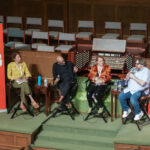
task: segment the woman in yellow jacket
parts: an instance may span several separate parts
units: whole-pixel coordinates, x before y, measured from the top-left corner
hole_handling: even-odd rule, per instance
[[[12,61],[14,62],[9,63],[7,69],[7,75],[8,79],[12,81],[12,86],[15,88],[19,88],[21,89],[20,98],[21,96],[21,101],[20,106],[23,111],[26,111],[26,106],[25,108],[24,103],[26,103],[25,96],[26,95],[28,95],[34,108],[38,108],[39,106],[35,101],[32,96],[31,94],[31,90],[28,84],[28,78],[32,76],[31,75],[27,67],[26,63],[21,61],[21,58],[20,53],[16,52],[15,51],[12,55]]]

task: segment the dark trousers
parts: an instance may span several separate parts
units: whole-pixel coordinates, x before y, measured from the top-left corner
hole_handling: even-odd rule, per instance
[[[63,102],[65,103],[69,103],[70,99],[71,90],[73,86],[73,83],[68,81],[65,81],[58,84],[58,89],[62,90],[61,91],[61,96],[64,96]]]
[[[97,103],[99,107],[103,107],[103,101],[102,100],[106,86],[104,85],[95,85],[94,83],[90,83],[87,88],[87,96],[89,107],[92,107],[93,101],[93,97],[92,99],[93,93],[97,101]]]

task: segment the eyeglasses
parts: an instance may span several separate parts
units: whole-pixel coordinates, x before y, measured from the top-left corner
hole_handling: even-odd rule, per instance
[[[135,65],[139,65],[141,64],[136,62]]]

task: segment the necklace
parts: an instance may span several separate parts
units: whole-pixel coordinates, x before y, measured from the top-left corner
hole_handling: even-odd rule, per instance
[[[22,72],[22,68],[20,64],[15,63],[17,68],[21,75],[21,77],[23,73]]]

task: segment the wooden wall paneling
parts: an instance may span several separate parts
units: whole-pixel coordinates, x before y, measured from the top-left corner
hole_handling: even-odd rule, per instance
[[[77,20],[81,19],[84,20],[93,20],[93,18],[96,22],[96,31],[99,35],[100,34],[104,33],[104,29],[103,31],[105,21],[119,21],[123,22],[124,26],[124,33],[128,35],[128,24],[131,22],[145,22],[149,24],[150,24],[149,14],[150,10],[150,0],[112,0],[59,0],[0,0],[1,5],[0,6],[0,14],[3,15],[7,16],[11,15],[12,16],[35,17],[42,17],[43,19],[43,30],[47,30],[47,19],[63,19],[65,22],[65,32],[73,32],[77,31]]]
[[[95,0],[94,7],[94,18],[96,19],[94,19],[96,22],[96,32],[97,34],[104,33],[104,22],[107,21],[118,21],[116,17],[116,6],[112,5],[101,4],[98,0]]]
[[[146,146],[140,145],[133,145],[125,144],[121,144],[115,143],[115,150],[150,150],[150,146],[148,144],[147,146],[145,145]]]
[[[148,33],[150,30],[150,14],[149,16],[150,12],[150,5],[146,6],[145,6],[138,8],[140,9],[140,13],[139,18],[140,16],[140,22],[143,22],[148,24]],[[150,36],[150,33],[149,34]]]
[[[56,57],[61,54],[58,52],[43,52],[27,51],[20,51],[21,57],[22,55],[22,60],[26,62],[30,72],[31,73],[33,77],[37,78],[38,75],[40,75],[44,78],[45,77],[50,80],[47,82],[51,82],[51,81],[53,77],[52,72],[52,67],[55,62],[56,62]]]
[[[56,1],[52,0],[46,0],[47,10],[47,20],[49,19],[60,20],[64,20],[65,28],[65,32],[67,32],[67,0],[54,0]]]
[[[12,5],[13,7],[13,0],[0,0],[0,14],[6,16],[14,14],[13,13],[12,9],[13,11],[13,9]]]
[[[57,150],[55,149],[43,148],[37,147],[33,147],[32,146],[33,150]]]
[[[42,1],[44,0],[17,0],[18,6],[17,10],[18,9],[19,9],[18,12],[19,14],[17,15],[21,14],[21,16],[26,17],[41,17],[43,16],[43,12]]]
[[[140,146],[140,150],[150,150],[150,146]]]
[[[46,0],[43,0],[41,1],[42,5],[41,5],[43,10],[42,13],[42,25],[43,31],[47,31],[47,5]]]
[[[122,144],[115,144],[115,150],[140,150],[138,145],[134,145]]]
[[[139,17],[140,13],[140,6],[125,5],[123,6],[119,6],[118,11],[118,20],[122,21],[123,23],[123,30],[124,34],[128,35],[129,23],[134,22],[141,22]]]
[[[92,10],[92,0],[70,0],[69,3],[69,12],[68,10],[69,14],[69,32],[76,32],[77,30],[77,21],[80,20],[92,20],[94,19],[92,13],[91,14]]]
[[[7,147],[11,146],[14,147],[12,146],[16,147],[15,146],[25,147],[26,150],[28,149],[28,145],[30,145],[32,141],[31,142],[32,136],[33,135],[27,134],[18,133],[14,132],[0,131],[0,144],[7,145],[9,146]]]
[[[42,4],[46,1],[44,0],[16,0],[17,2],[18,15],[23,17],[24,28],[25,30],[26,17],[38,17],[42,18],[43,23],[42,21],[43,24],[44,22],[44,17],[42,16],[46,15],[43,13],[45,13],[44,11],[45,7],[44,9],[44,4]],[[45,30],[45,26],[43,25],[41,29],[44,31]]]

